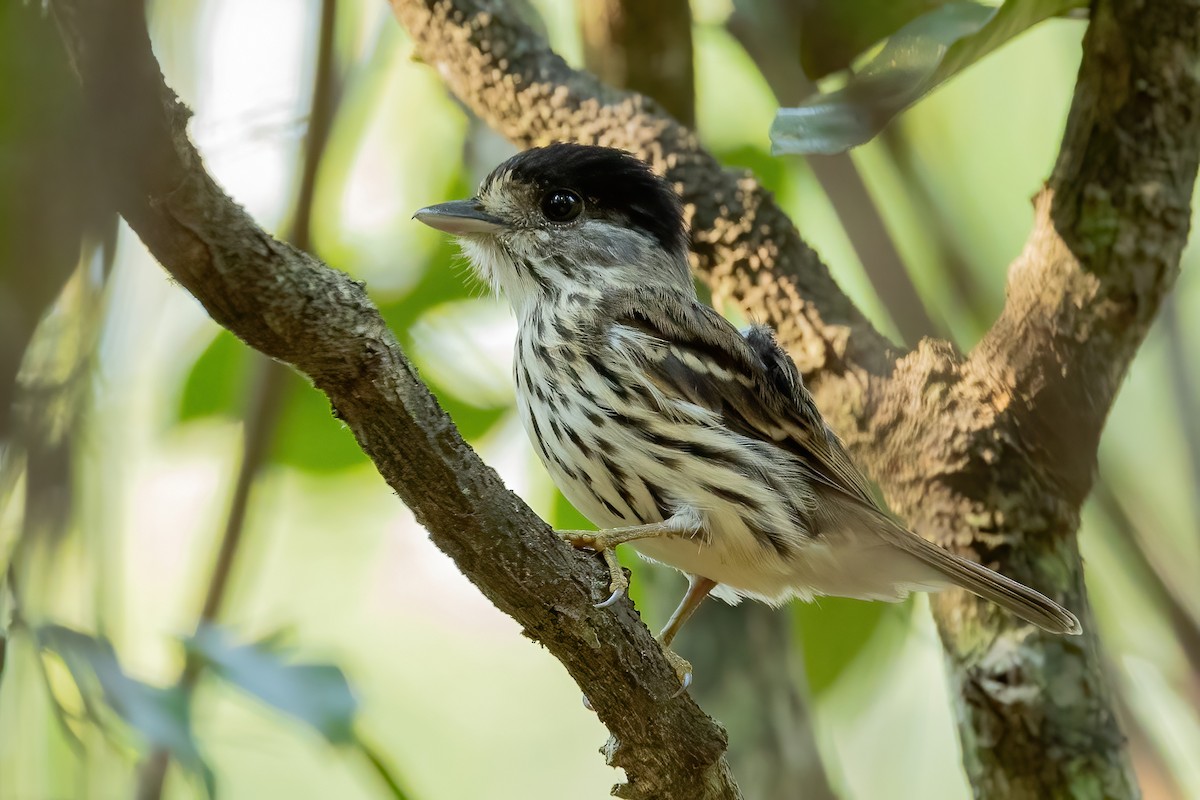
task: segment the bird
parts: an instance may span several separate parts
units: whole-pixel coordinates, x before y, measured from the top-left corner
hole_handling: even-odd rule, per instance
[[[608,596],[598,607],[615,604],[629,585],[614,548],[629,542],[644,558],[676,568],[689,578],[686,593],[657,638],[686,689],[692,667],[670,647],[681,628],[709,594],[734,603],[745,597],[774,605],[826,595],[896,603],[912,592],[962,587],[1052,634],[1080,634],[1077,616],[1036,590],[947,550],[913,532],[878,502],[870,484],[818,410],[797,367],[764,324],[740,330],[699,300],[688,263],[689,242],[681,198],[670,183],[632,153],[609,147],[561,142],[520,152],[492,170],[474,197],[418,209],[414,219],[454,236],[476,274],[509,302],[519,325],[513,356],[519,418],[557,488],[598,529],[558,531],[569,544],[601,553],[609,570]]]

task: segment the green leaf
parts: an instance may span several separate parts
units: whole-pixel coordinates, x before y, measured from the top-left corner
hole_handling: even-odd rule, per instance
[[[94,694],[94,685],[99,685],[105,702],[124,722],[139,733],[149,745],[166,749],[184,767],[200,776],[210,797],[215,793],[215,780],[199,751],[192,732],[188,697],[179,687],[162,688],[149,685],[131,678],[122,669],[110,642],[57,625],[46,625],[37,630],[39,645],[44,649],[59,653],[83,697],[88,698]]]
[[[307,724],[333,744],[351,744],[355,742],[354,721],[357,710],[357,702],[343,673],[338,667],[328,664],[298,664],[285,661],[282,653],[262,642],[245,645],[237,644],[228,632],[216,626],[206,626],[186,643],[187,648],[208,663],[218,675],[267,704]]]
[[[897,613],[897,608],[888,604],[831,597],[823,597],[813,603],[793,603],[793,609],[804,656],[806,671],[811,691],[818,694],[830,688],[865,648],[888,615]]]
[[[177,420],[183,422],[214,416],[239,419],[244,409],[244,399],[247,389],[250,355],[248,347],[227,330],[221,329],[192,366],[185,380],[178,406]]]
[[[796,4],[795,12],[799,19],[799,53],[802,68],[810,79],[816,80],[849,67],[855,58],[874,44],[891,35],[918,16],[946,3],[946,0],[827,0],[822,2]]]
[[[814,97],[797,107],[779,110],[770,130],[773,154],[839,153],[867,142],[880,132],[895,116],[948,79],[1040,21],[1086,4],[1084,0],[1007,0],[999,8],[970,2],[950,2],[912,21],[887,40],[880,52],[840,90]]]

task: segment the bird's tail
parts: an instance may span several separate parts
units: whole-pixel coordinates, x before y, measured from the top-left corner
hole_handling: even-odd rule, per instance
[[[977,563],[956,555],[897,525],[897,529],[890,538],[893,543],[942,575],[951,583],[999,605],[1022,619],[1051,633],[1077,635],[1082,634],[1082,627],[1077,617],[1066,608],[1037,591]]]

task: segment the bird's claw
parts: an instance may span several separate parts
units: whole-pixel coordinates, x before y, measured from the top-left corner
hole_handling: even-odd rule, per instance
[[[616,604],[625,593],[629,585],[629,581],[617,558],[614,547],[605,545],[598,533],[589,531],[563,530],[556,533],[566,542],[579,549],[590,549],[597,552],[602,556],[609,571],[610,578],[609,587],[610,594],[607,599],[593,605],[597,608],[606,608]]]
[[[667,699],[674,699],[685,693],[692,683],[693,675],[689,670],[682,678],[680,688]]]
[[[693,679],[693,672],[690,663],[670,649],[664,646],[663,653],[673,668],[681,684],[679,689],[668,698],[669,700],[674,699],[685,693],[692,683]]]
[[[623,595],[625,591],[623,587],[619,587],[614,589],[608,598],[602,602],[594,604],[594,607],[600,609],[609,607],[615,604]]]
[[[594,607],[600,608],[606,608],[616,603],[625,593],[629,585],[629,581],[617,558],[614,550],[610,548],[600,551],[604,559],[610,575],[609,589],[610,593],[608,598]]]

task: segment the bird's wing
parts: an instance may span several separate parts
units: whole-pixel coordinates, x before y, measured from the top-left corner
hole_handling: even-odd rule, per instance
[[[775,444],[796,456],[815,480],[881,512],[865,477],[853,464],[840,441],[824,423],[793,361],[777,344],[769,327],[755,326],[744,336],[717,312],[682,293],[648,287],[614,294],[605,299],[607,324],[650,336],[657,346],[637,348],[644,371],[659,389],[717,414],[728,428],[748,437]]]

